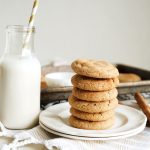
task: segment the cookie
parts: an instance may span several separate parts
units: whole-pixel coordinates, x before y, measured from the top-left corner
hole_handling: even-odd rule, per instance
[[[118,76],[119,74],[118,69],[111,64],[105,61],[102,61],[98,60],[100,61],[90,60],[83,59],[79,59],[75,61],[71,64],[72,69],[77,73],[77,74],[89,77],[98,78],[114,78]]]
[[[91,91],[104,91],[112,89],[119,85],[119,81],[117,77],[116,78],[104,79],[93,78],[89,77],[83,76],[77,74],[73,76],[71,80],[72,83],[74,87],[76,87],[80,89]]]
[[[141,81],[141,77],[136,74],[130,73],[120,73],[119,76],[119,81],[123,83],[124,82],[136,82]]]
[[[94,113],[98,113],[108,111],[114,109],[118,106],[118,100],[116,98],[108,101],[97,102],[85,101],[81,100],[77,98],[72,95],[68,98],[69,103],[73,108],[83,112]]]
[[[110,110],[105,112],[99,113],[91,113],[83,112],[73,108],[74,107],[71,107],[70,112],[72,115],[73,116],[80,119],[90,121],[101,121],[106,120],[114,116],[115,114],[114,110]]]
[[[76,128],[82,129],[93,130],[102,130],[110,128],[114,123],[115,121],[115,117],[112,117],[104,121],[99,121],[95,122],[82,120],[75,117],[71,115],[69,119],[69,121],[70,125]]]
[[[76,88],[74,87],[72,91],[72,94],[79,99],[87,101],[105,101],[113,99],[117,97],[118,93],[116,88],[110,89],[112,90],[104,91],[93,91],[95,92],[91,91],[82,90],[78,88]]]

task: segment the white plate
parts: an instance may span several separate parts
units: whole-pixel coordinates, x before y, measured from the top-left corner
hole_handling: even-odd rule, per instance
[[[129,137],[136,135],[144,130],[145,126],[144,126],[140,129],[135,132],[125,135],[116,136],[112,137],[96,137],[98,138],[87,137],[75,136],[71,135],[58,132],[50,129],[44,125],[40,122],[41,123],[39,123],[42,128],[51,133],[56,135],[72,139],[83,140],[106,140],[104,141],[109,140],[121,139]]]
[[[132,133],[137,131],[144,127],[145,127],[147,119],[145,115],[141,112],[133,108],[127,106],[121,105],[120,104],[116,110],[115,109],[116,115],[116,120],[114,125],[112,128],[105,130],[90,130],[78,129],[73,127],[69,125],[68,120],[70,113],[69,111],[70,107],[69,103],[68,102],[66,103],[62,103],[57,105],[51,106],[40,114],[40,119],[39,117],[40,122],[48,128],[54,131],[58,132],[75,136],[93,137],[94,138],[119,136]]]
[[[52,88],[57,87],[72,86],[71,79],[71,77],[76,73],[70,72],[55,72],[47,74],[46,74],[45,78],[46,84],[47,82],[48,87],[54,87]]]

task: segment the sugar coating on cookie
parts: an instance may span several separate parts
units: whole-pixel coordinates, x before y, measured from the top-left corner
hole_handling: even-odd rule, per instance
[[[97,61],[93,60],[79,59],[77,60],[75,60],[71,65],[72,69],[78,74],[89,77],[98,78],[114,78],[118,76],[119,74],[118,69],[114,66],[108,62],[99,60]]]
[[[111,127],[113,126],[111,125],[113,125],[115,121],[115,117],[112,117],[104,121],[96,121],[98,122],[88,121],[82,120],[71,115],[69,118],[69,121],[70,125],[76,128],[91,130],[102,130],[107,129]]]
[[[73,108],[72,106],[70,109],[70,113],[75,117],[83,120],[92,121],[101,121],[106,120],[110,118],[115,115],[115,113],[113,109],[111,110],[100,113],[89,113],[81,111],[78,110]]]
[[[76,87],[80,89],[91,91],[103,91],[110,90],[114,88],[119,85],[119,80],[117,76],[116,78],[104,79],[94,78],[83,76],[77,74],[73,76],[71,80],[72,83],[74,87]]]
[[[72,94],[79,99],[87,101],[106,101],[116,98],[118,94],[118,92],[116,88],[110,89],[112,90],[104,91],[90,91],[82,90],[78,88],[76,88],[74,87],[72,91]]]
[[[83,112],[94,113],[98,113],[108,111],[114,109],[118,106],[118,100],[116,98],[111,100],[98,102],[84,101],[77,98],[72,95],[70,96],[69,96],[68,100],[70,105],[74,108]]]
[[[136,74],[132,73],[120,73],[119,76],[119,81],[123,83],[126,82],[136,82],[141,81],[141,77]]]

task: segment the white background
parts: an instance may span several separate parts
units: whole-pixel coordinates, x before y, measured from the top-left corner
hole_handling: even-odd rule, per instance
[[[40,0],[40,5],[36,19],[35,25],[37,29],[35,46],[37,54],[42,64],[48,63],[51,60],[58,58],[68,60],[72,60],[78,58],[105,59],[111,62],[124,63],[145,68],[150,69],[150,0]],[[4,51],[5,43],[5,26],[8,25],[21,24],[26,25],[32,8],[33,0],[0,0],[0,55]]]

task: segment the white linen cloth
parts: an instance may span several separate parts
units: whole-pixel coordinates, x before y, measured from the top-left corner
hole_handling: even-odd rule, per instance
[[[24,131],[15,131],[9,130],[4,127],[2,123],[0,123],[0,130],[1,128],[0,136],[11,137],[15,138],[13,139],[15,140],[11,143],[2,145],[0,148],[0,150],[15,150],[19,147],[29,144],[33,143],[34,144],[40,144],[45,145],[46,148],[50,150],[98,150],[150,150],[150,141],[149,143],[150,137],[150,128],[146,127],[144,131],[139,134],[138,135],[123,139],[118,140],[100,141],[89,141],[83,140],[85,141],[69,139],[57,136],[47,132],[39,126],[36,127],[32,129]],[[129,105],[135,106],[135,104],[132,100],[130,104],[130,102],[125,101],[122,103]]]

